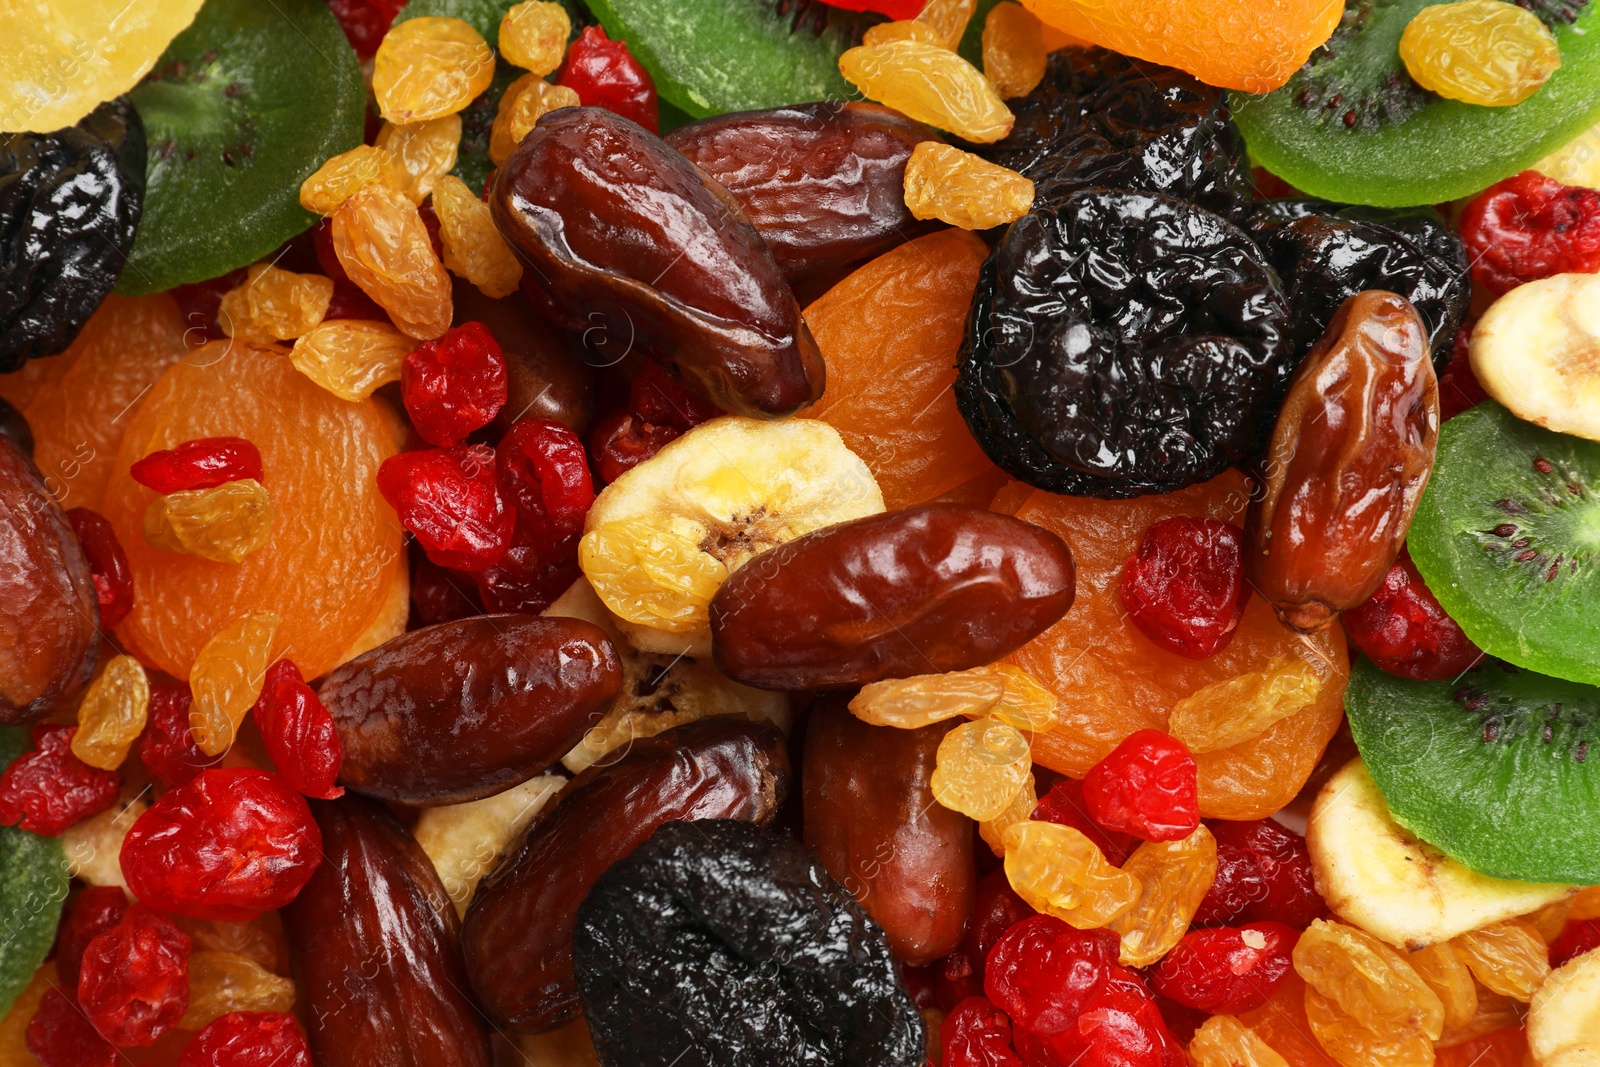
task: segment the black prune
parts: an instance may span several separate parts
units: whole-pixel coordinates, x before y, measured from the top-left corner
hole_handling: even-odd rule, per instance
[[[883,931],[800,843],[737,820],[668,823],[600,878],[579,908],[574,948],[576,976],[600,1062],[608,1067],[920,1067],[925,1057],[923,1021],[899,979]]]
[[[146,159],[144,128],[127,97],[104,103],[76,125],[50,134],[18,133],[0,135],[0,372],[11,371],[28,359],[52,355],[65,349],[114,285],[131,248],[143,205]]]
[[[981,272],[963,343],[956,393],[958,405],[975,437],[995,463],[1017,478],[1049,491],[1109,498],[1168,492],[1212,477],[1247,456],[1260,441],[1293,367],[1290,314],[1276,274],[1252,239],[1218,215],[1172,197],[1088,187],[1015,221]]]

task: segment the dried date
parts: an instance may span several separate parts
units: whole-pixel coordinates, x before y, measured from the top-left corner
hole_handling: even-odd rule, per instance
[[[490,427],[495,435],[505,434],[516,420],[531,417],[560,422],[581,436],[586,433],[593,416],[595,371],[581,360],[569,338],[538,314],[520,291],[500,300],[485,296],[472,284],[458,279],[453,288],[453,304],[456,325],[475,320],[486,325],[500,346],[507,367],[507,399]]]

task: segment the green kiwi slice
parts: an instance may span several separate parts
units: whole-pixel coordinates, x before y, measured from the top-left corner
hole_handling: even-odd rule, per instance
[[[1398,207],[1440,203],[1468,196],[1535,163],[1600,120],[1600,5],[1586,0],[1530,0],[1524,5],[1548,22],[1560,49],[1563,65],[1533,97],[1512,107],[1485,107],[1443,99],[1413,83],[1398,55],[1398,41],[1409,20],[1436,0],[1351,0],[1334,35],[1282,89],[1266,95],[1231,94],[1234,116],[1256,162],[1312,196],[1350,203]]]
[[[362,142],[366,91],[357,59],[324,0],[208,0],[191,26],[174,39],[149,76],[130,94],[147,130],[148,187],[143,218],[117,290],[139,295],[210,278],[259,259],[312,224],[315,217],[298,204],[299,185],[327,159]]]
[[[1391,676],[1364,659],[1354,664],[1345,697],[1346,716],[1363,759],[1400,824],[1475,871],[1500,878],[1585,885],[1600,883],[1600,689],[1536,674],[1489,660],[1455,680],[1423,683]]]
[[[0,827],[0,930],[5,932],[0,939],[0,1016],[7,1012],[18,995],[25,989],[51,949],[69,884],[65,854],[59,838],[48,838],[13,827]],[[0,727],[0,769],[31,747],[26,727]]]
[[[1441,429],[1435,468],[1410,529],[1407,544],[1414,563],[1444,608],[1486,653],[1541,674],[1600,685],[1600,443],[1556,433],[1518,419],[1492,400],[1446,422]]]

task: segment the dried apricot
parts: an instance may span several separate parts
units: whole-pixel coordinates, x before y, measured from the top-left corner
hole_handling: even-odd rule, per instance
[[[1277,986],[1264,1006],[1239,1015],[1239,1021],[1259,1036],[1295,1067],[1339,1067],[1312,1036],[1305,1008],[1306,983],[1291,970]]]

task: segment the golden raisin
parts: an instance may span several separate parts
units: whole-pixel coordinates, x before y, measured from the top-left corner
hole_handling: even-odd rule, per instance
[[[1006,681],[983,668],[975,670],[888,680],[866,684],[848,704],[851,712],[867,723],[904,729],[915,729],[962,715],[976,716],[985,714],[997,705],[1006,692]]]
[[[727,566],[684,538],[639,520],[605,524],[585,534],[578,548],[581,568],[606,606],[624,620],[673,633],[686,633],[709,626],[709,603],[727,576]]]
[[[1261,1038],[1231,1015],[1218,1015],[1210,1018],[1197,1030],[1188,1047],[1189,1058],[1195,1067],[1289,1067],[1288,1062]]]
[[[1013,726],[1026,733],[1038,733],[1050,730],[1058,724],[1059,699],[1031,674],[1009,663],[996,663],[982,669],[1002,677],[1006,686],[999,703],[988,712],[992,717]]]
[[[1006,0],[991,9],[985,19],[981,40],[984,73],[1002,98],[1020,97],[1032,92],[1044,76],[1047,58],[1041,23],[1036,16],[1018,3]]]
[[[402,360],[417,343],[385,323],[372,321],[340,319],[325,321],[298,339],[290,352],[291,363],[305,376],[334,395],[351,402],[367,399],[379,386],[399,380]]]
[[[276,512],[266,487],[253,479],[240,479],[207,489],[182,491],[151,499],[144,516],[144,534],[146,541],[156,548],[175,553],[186,553],[219,563],[237,564],[266,546],[270,539]]]
[[[1027,213],[1032,205],[1035,191],[1033,182],[1020,174],[949,145],[925,140],[916,146],[907,162],[904,177],[904,202],[917,219],[936,219],[967,230],[983,230],[1011,222]]]
[[[222,296],[217,317],[222,330],[230,337],[255,343],[267,344],[297,338],[316,326],[325,316],[333,294],[334,282],[325,276],[282,270],[269,264],[259,263],[250,267],[245,281]]]
[[[1529,923],[1518,918],[1495,923],[1458,936],[1450,942],[1477,980],[1490,990],[1523,1003],[1528,1003],[1550,972],[1546,943]]]
[[[1466,1026],[1478,1014],[1478,1000],[1477,989],[1471,973],[1458,953],[1447,943],[1439,943],[1409,954],[1408,960],[1419,975],[1439,998],[1444,1008],[1444,1027],[1446,1031]]]
[[[1532,12],[1504,0],[1459,0],[1425,7],[1407,23],[1399,44],[1399,53],[1413,79],[1424,88],[1450,99],[1478,105],[1500,107],[1518,104],[1536,93],[1562,63],[1558,46],[1547,26]]]
[[[1035,777],[1030,770],[1021,787],[1009,806],[995,818],[979,822],[978,827],[981,838],[991,849],[996,856],[1003,858],[1005,854],[1004,834],[1011,826],[1029,819],[1038,805]]]
[[[383,37],[374,58],[372,89],[382,118],[392,123],[411,124],[458,113],[489,88],[494,72],[494,54],[480,34],[467,22],[454,18],[427,16],[396,23]]]
[[[911,40],[899,40],[877,45],[850,48],[839,59],[841,74],[869,99],[896,109],[912,118],[977,143],[993,143],[1009,134],[1015,118],[983,75],[955,53],[944,48]]]
[[[1120,961],[1127,966],[1146,967],[1158,961],[1182,938],[1216,874],[1217,846],[1211,833],[1203,824],[1186,838],[1176,841],[1142,843],[1122,866],[1122,871],[1138,879],[1142,889],[1135,905],[1108,925],[1122,937]]]
[[[462,120],[457,114],[408,125],[384,124],[374,144],[379,151],[387,153],[391,164],[385,184],[405,194],[414,203],[420,204],[432,192],[437,181],[456,165],[462,132]]]
[[[555,71],[561,64],[571,31],[571,20],[566,10],[561,4],[544,0],[525,0],[509,8],[500,23],[497,42],[500,53],[508,63],[542,77]]]
[[[545,114],[562,107],[577,106],[581,103],[576,92],[569,87],[550,84],[537,75],[527,74],[514,81],[502,95],[491,131],[489,153],[491,161],[497,165],[504,163],[522,140]]]
[[[1049,822],[1027,820],[1008,827],[1003,836],[1005,855],[1004,866],[1009,884],[1036,911],[1051,914],[1080,929],[1103,927],[1133,907],[1141,893],[1138,879],[1110,865],[1099,848],[1076,828]]]
[[[243,956],[263,968],[276,974],[285,974],[289,968],[288,945],[279,917],[276,912],[268,912],[255,919],[244,921],[204,920],[174,915],[174,920],[191,937],[193,951],[211,951]]]
[[[931,792],[941,805],[980,821],[998,818],[1010,805],[1032,770],[1027,739],[1013,727],[992,718],[979,718],[956,726],[946,733],[937,750],[935,770],[930,779]]]
[[[896,21],[874,24],[865,30],[862,37],[863,44],[871,46],[899,40],[911,40],[934,45],[942,46],[942,39],[936,27],[919,19]]]
[[[1167,730],[1196,754],[1226,749],[1260,735],[1283,719],[1314,703],[1322,689],[1322,678],[1304,659],[1274,658],[1265,669],[1248,672],[1205,687],[1173,704]]]
[[[71,750],[76,757],[90,766],[106,770],[115,770],[124,762],[130,747],[144,729],[150,697],[150,688],[145,671],[138,661],[127,655],[117,655],[108,662],[86,692],[78,710],[78,729],[71,740]]]
[[[1457,1046],[1496,1031],[1520,1027],[1528,1008],[1512,999],[1479,986],[1475,990],[1476,1009],[1472,1017],[1460,1026],[1447,1025],[1439,1040],[1435,1042],[1436,1048],[1442,1049]]]
[[[1414,1031],[1437,1040],[1443,1028],[1444,1008],[1439,998],[1398,950],[1354,927],[1318,919],[1312,922],[1300,937],[1293,952],[1294,969],[1310,986],[1362,1025],[1381,1031]]]
[[[279,616],[270,612],[254,612],[242,616],[226,626],[209,640],[196,657],[189,679],[193,697],[191,707],[191,730],[197,745],[206,755],[219,755],[229,749],[239,725],[259,696],[273,641],[280,623]]]
[[[1371,1030],[1341,1008],[1335,1001],[1308,984],[1304,992],[1306,1015],[1313,1035],[1325,1051],[1342,1067],[1433,1067],[1435,1060],[1434,1046],[1429,1037],[1415,1028],[1399,1027]]]
[[[976,0],[929,0],[916,20],[926,24],[933,30],[936,37],[935,43],[948,50],[954,51],[959,45],[976,10]]]
[[[180,1029],[199,1030],[223,1015],[233,1012],[287,1012],[294,1006],[296,987],[290,979],[274,974],[249,957],[232,952],[201,950],[192,952],[188,958],[189,1004],[178,1025]]]
[[[399,190],[406,184],[407,178],[398,162],[388,153],[375,146],[361,145],[355,148],[330,158],[301,184],[299,195],[301,205],[308,210],[324,216],[331,216],[354,193],[371,184],[384,184]]]
[[[485,295],[496,299],[510,295],[519,287],[523,267],[495,226],[489,208],[456,176],[444,176],[433,191],[433,205],[439,221],[444,264],[452,272],[472,283]]]
[[[351,280],[383,308],[402,332],[417,339],[434,339],[449,330],[453,308],[449,276],[433,249],[429,234],[416,208],[404,195],[381,185],[368,185],[349,197],[334,214],[331,233],[336,256]]]

